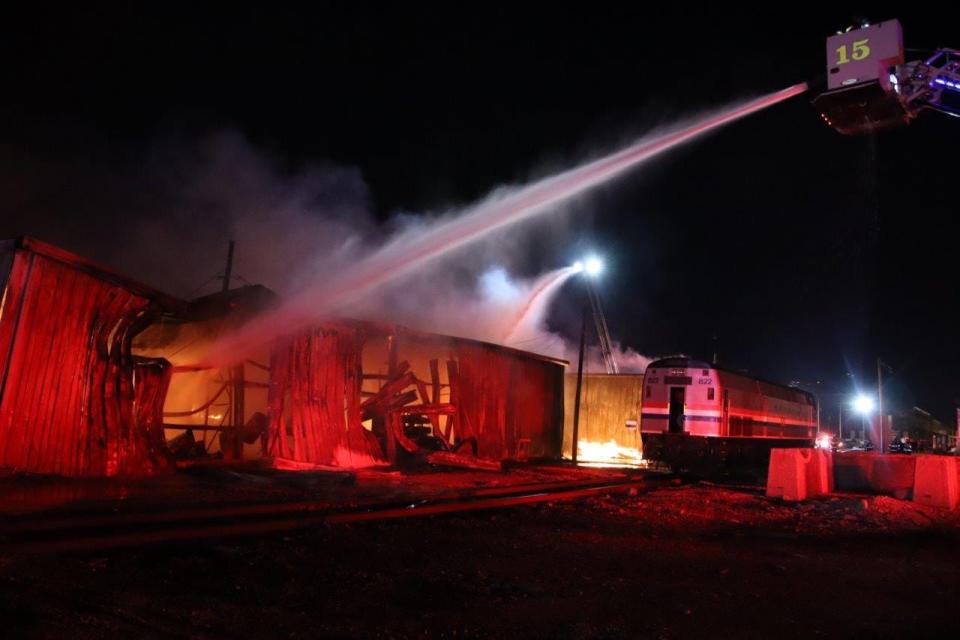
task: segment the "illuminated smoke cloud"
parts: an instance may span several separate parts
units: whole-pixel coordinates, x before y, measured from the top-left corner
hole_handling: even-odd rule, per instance
[[[415,274],[491,238],[504,230],[558,208],[588,190],[616,178],[639,164],[668,151],[714,129],[803,92],[807,86],[800,84],[778,92],[716,112],[665,133],[652,134],[619,151],[523,186],[498,190],[482,201],[464,210],[433,219],[425,227],[398,234],[369,254],[358,258],[336,273],[336,278],[319,278],[285,299],[277,309],[259,316],[231,334],[220,338],[211,348],[208,357],[209,364],[226,364],[243,358],[250,350],[326,317],[349,314],[368,299],[381,297],[386,288],[395,286]]]
[[[228,238],[237,242],[233,287],[250,282],[265,285],[283,295],[291,295],[317,281],[329,278],[383,246],[424,233],[438,217],[403,213],[379,224],[371,211],[372,196],[358,169],[327,164],[315,164],[291,169],[235,131],[221,131],[192,142],[175,136],[157,145],[139,162],[128,165],[41,162],[26,149],[6,148],[6,160],[19,168],[15,180],[0,181],[0,187],[11,207],[0,223],[0,236],[33,235],[93,259],[166,292],[185,298],[218,291]],[[459,250],[446,259],[423,266],[393,285],[361,299],[349,309],[355,315],[375,320],[394,321],[415,328],[510,345],[563,358],[577,355],[560,337],[545,330],[550,305],[562,284],[564,268],[527,279],[510,275],[527,254],[528,234],[512,230]],[[499,188],[489,198],[499,199],[509,192]],[[543,284],[552,282],[548,293]]]
[[[103,194],[98,204],[131,214],[116,217],[102,228],[87,227],[88,243],[65,230],[62,238],[43,236],[179,295],[215,291],[228,237],[238,241],[235,284],[258,281],[280,292],[284,301],[278,312],[257,319],[216,346],[211,361],[223,363],[268,340],[325,317],[348,315],[403,322],[413,327],[499,342],[570,358],[568,346],[543,332],[547,308],[563,279],[558,272],[529,280],[511,281],[506,270],[490,271],[494,265],[511,264],[510,249],[522,248],[531,227],[519,223],[570,204],[570,199],[650,158],[707,131],[803,91],[802,84],[650,136],[618,152],[522,186],[497,189],[480,202],[439,215],[399,215],[381,225],[370,212],[370,194],[357,169],[315,164],[295,169],[257,149],[236,132],[221,132],[194,146],[174,143],[161,146],[136,170],[88,176],[87,186]],[[642,368],[644,358],[625,349],[620,358],[627,368]],[[83,193],[70,201],[83,203]]]

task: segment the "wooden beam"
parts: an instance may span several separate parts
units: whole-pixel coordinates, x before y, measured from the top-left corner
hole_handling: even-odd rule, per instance
[[[483,471],[500,472],[504,469],[501,461],[462,455],[457,453],[442,451],[429,453],[426,457],[428,463],[439,466],[462,468]]]

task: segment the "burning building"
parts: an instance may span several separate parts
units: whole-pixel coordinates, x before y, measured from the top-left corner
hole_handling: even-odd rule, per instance
[[[563,362],[503,347],[469,340],[425,333],[393,325],[346,321],[316,326],[277,343],[271,358],[272,379],[269,397],[269,456],[301,462],[350,466],[429,451],[444,454],[468,445],[473,455],[492,460],[559,458],[563,410]]]
[[[642,460],[642,447],[639,428],[643,390],[644,374],[616,374],[584,373],[582,383],[578,435],[578,461],[597,463],[636,464]],[[564,435],[563,456],[572,457],[573,424],[576,388],[576,374],[567,374],[565,378],[565,403],[566,409]]]
[[[184,303],[67,252],[28,238],[0,244],[0,467],[28,472],[78,476],[143,475],[170,469],[178,459],[262,460],[285,468],[359,467],[417,459],[442,464],[498,464],[504,460],[557,459],[562,454],[564,361],[472,340],[421,332],[396,325],[341,319],[319,323],[278,339],[243,361],[222,369],[203,365],[202,354],[210,342],[272,306],[276,296],[261,287],[244,287]]]

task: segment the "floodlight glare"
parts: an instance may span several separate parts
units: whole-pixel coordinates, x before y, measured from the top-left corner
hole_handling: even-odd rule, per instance
[[[584,270],[589,277],[594,277],[600,274],[603,270],[603,263],[598,257],[589,257],[584,264]]]
[[[875,404],[873,398],[863,394],[859,394],[853,401],[853,407],[856,412],[865,415],[870,413],[874,410]]]

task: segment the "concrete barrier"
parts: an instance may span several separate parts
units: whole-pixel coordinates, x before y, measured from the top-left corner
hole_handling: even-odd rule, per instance
[[[787,500],[804,500],[807,496],[807,489],[805,465],[804,461],[800,454],[801,449],[771,449],[768,471],[766,496],[771,497],[777,497]]]
[[[960,504],[960,466],[956,457],[931,455],[917,455],[916,461],[915,481],[913,491],[913,500],[921,504],[949,509],[956,509]]]
[[[907,498],[913,493],[915,473],[916,457],[909,455],[897,455],[873,453],[844,453],[833,456],[833,472],[835,487],[838,491],[871,492],[892,495],[901,498]]]
[[[910,498],[922,504],[950,509],[960,508],[960,458],[934,455],[897,455],[870,453],[847,453],[835,455],[819,449],[772,449],[769,463],[766,496],[796,501],[830,493],[835,490],[887,494],[903,499]]]
[[[833,457],[831,452],[820,449],[814,449],[807,465],[807,483],[809,495],[824,495],[834,492]]]
[[[787,500],[802,500],[815,496],[830,493],[833,488],[831,454],[821,450],[792,448],[771,450],[766,495],[770,497],[777,497]]]

